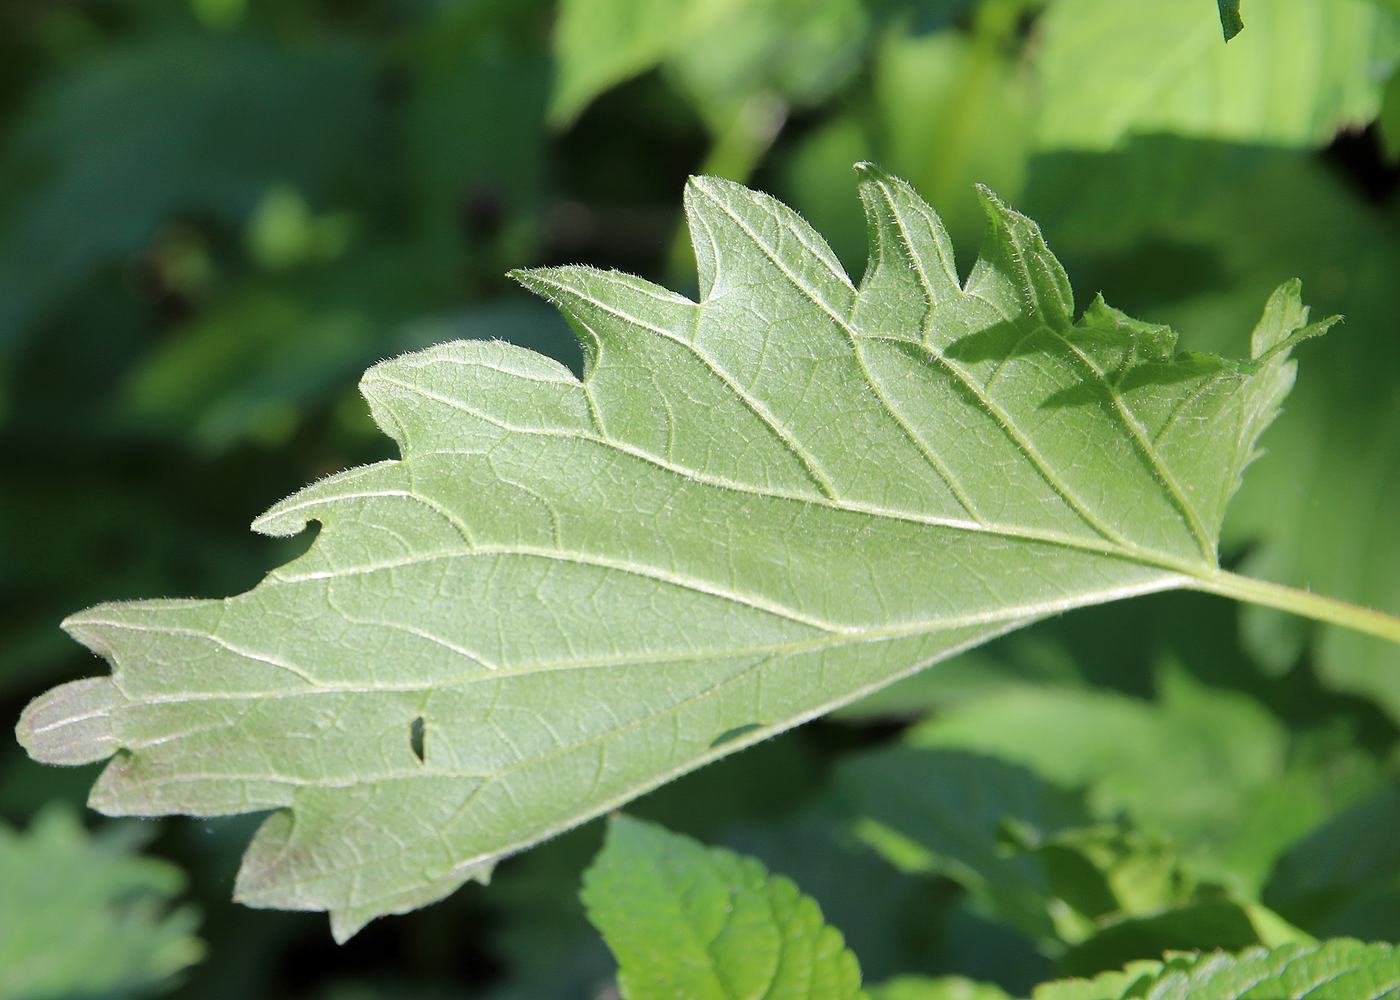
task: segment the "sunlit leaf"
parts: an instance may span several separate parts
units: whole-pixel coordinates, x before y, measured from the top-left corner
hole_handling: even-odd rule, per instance
[[[1031,221],[984,192],[990,236],[964,283],[937,217],[906,185],[864,166],[861,190],[873,231],[872,263],[857,289],[816,234],[782,204],[735,184],[699,177],[685,196],[701,272],[699,303],[627,275],[569,266],[520,275],[568,314],[589,355],[582,381],[557,363],[501,342],[453,343],[375,366],[361,383],[375,416],[404,456],[327,478],[271,509],[254,526],[274,536],[324,524],[311,551],[238,598],[104,605],[68,619],[70,633],[114,662],[114,674],[61,686],[30,704],[18,732],[33,756],[57,764],[116,757],[93,790],[92,804],[112,814],[272,812],[248,851],[235,891],[250,905],[328,910],[342,939],[374,916],[416,908],[489,873],[495,862],[693,768],[804,721],[969,646],[1058,611],[1178,587],[1253,594],[1252,585],[1217,568],[1215,544],[1226,503],[1294,376],[1288,349],[1316,332],[1292,282],[1270,298],[1247,361],[1173,354],[1174,332],[1132,320],[1096,299],[1078,319],[1067,277]]]

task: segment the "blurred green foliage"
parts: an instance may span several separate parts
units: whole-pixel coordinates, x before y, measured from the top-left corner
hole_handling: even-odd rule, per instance
[[[111,827],[100,837],[89,837],[68,807],[51,807],[35,818],[26,832],[18,833],[0,825],[0,961],[0,997],[130,996],[170,985],[171,977],[200,959],[204,945],[191,934],[198,917],[188,908],[169,910],[167,902],[183,888],[184,874],[168,862],[131,856],[140,834],[134,827]]]
[[[274,501],[318,475],[390,454],[353,390],[359,372],[379,358],[454,337],[506,338],[578,366],[579,352],[560,319],[505,281],[506,267],[582,261],[693,287],[677,213],[685,174],[712,171],[768,189],[800,209],[858,274],[866,240],[849,165],[868,158],[911,180],[944,215],[958,245],[978,238],[973,182],[984,181],[1039,220],[1086,302],[1099,289],[1130,313],[1176,326],[1191,349],[1238,344],[1270,288],[1296,274],[1317,314],[1345,313],[1346,328],[1303,356],[1301,378],[1227,522],[1227,558],[1253,573],[1400,612],[1400,344],[1395,293],[1400,264],[1400,10],[1392,0],[1244,0],[1245,30],[1226,46],[1211,0],[344,0],[7,0],[0,14],[0,699],[13,719],[30,696],[93,666],[55,627],[62,615],[103,598],[237,593],[306,542],[256,540],[243,526]],[[703,771],[638,803],[639,814],[754,855],[810,892],[857,953],[868,981],[922,974],[975,996],[961,975],[1021,994],[1059,972],[1093,973],[1184,945],[1273,945],[1307,936],[1400,937],[1400,856],[1395,849],[1400,653],[1376,641],[1186,594],[1075,614],[939,667],[846,712]],[[591,997],[607,989],[616,970],[576,898],[580,873],[600,843],[596,823],[504,866],[491,887],[373,927],[337,951],[318,917],[245,911],[226,901],[250,820],[153,824],[151,852],[186,869],[210,948],[181,984],[152,975],[141,982],[197,997]],[[23,827],[51,800],[79,802],[92,774],[46,770],[0,747],[0,817]],[[71,917],[57,888],[27,911],[77,935],[131,859],[102,852],[54,865],[88,907]],[[165,920],[127,928],[166,973],[195,958],[185,909]],[[25,837],[49,830],[81,854],[82,834],[47,815]],[[150,890],[165,899],[180,882],[157,861]]]

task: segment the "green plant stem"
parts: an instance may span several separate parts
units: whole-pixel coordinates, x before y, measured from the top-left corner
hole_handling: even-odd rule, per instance
[[[1317,621],[1337,625],[1400,644],[1400,618],[1372,609],[1302,590],[1224,571],[1211,577],[1201,578],[1191,585],[1196,589],[1249,603],[1278,609]]]

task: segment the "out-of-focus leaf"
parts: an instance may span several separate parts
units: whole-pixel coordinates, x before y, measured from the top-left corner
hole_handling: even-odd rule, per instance
[[[1260,904],[1223,898],[1188,902],[1141,915],[1126,915],[1110,920],[1096,933],[1067,950],[1060,960],[1061,969],[1071,976],[1091,976],[1136,961],[1174,951],[1201,951],[1217,948],[1237,950],[1256,945],[1275,947],[1288,944],[1309,944],[1312,939]]]
[[[376,352],[376,331],[368,316],[350,307],[319,309],[303,298],[270,288],[254,289],[223,301],[219,308],[204,315],[152,355],[123,389],[122,407],[134,427],[181,437],[204,451],[217,452],[249,438],[273,445],[281,443],[299,426],[304,404],[329,389]]]
[[[1146,977],[1156,975],[1163,968],[1160,961],[1145,960],[1129,963],[1125,969],[1103,972],[1091,978],[1074,978],[1060,979],[1040,984],[1033,991],[1031,1000],[1119,1000],[1124,997],[1135,996],[1134,986]]]
[[[249,253],[256,262],[269,269],[281,269],[334,259],[346,250],[354,231],[354,218],[346,213],[315,214],[298,191],[286,185],[278,185],[266,192],[254,212],[248,226],[247,239]]]
[[[605,847],[585,876],[582,894],[591,921],[599,928],[618,960],[621,992],[632,1000],[661,1000],[681,996],[703,1000],[752,995],[805,997],[814,1000],[853,1000],[860,995],[860,970],[855,956],[846,948],[840,933],[824,923],[820,909],[788,879],[770,875],[758,862],[723,849],[710,848],[642,821],[620,816],[611,821]]]
[[[725,0],[563,0],[554,42],[560,68],[549,113],[557,125],[571,122],[601,91],[663,63],[715,132],[722,133],[750,96],[767,93],[796,104],[807,104],[830,94],[855,68],[866,25],[864,9],[858,0],[765,0],[743,3]]]
[[[560,5],[555,34],[557,73],[549,115],[556,124],[569,124],[598,95],[621,82],[657,66],[690,27],[688,18],[697,18],[700,12],[715,16],[703,3],[692,4],[684,0],[567,0]]]
[[[1392,787],[1327,821],[1295,845],[1280,861],[1265,891],[1264,900],[1284,916],[1318,936],[1362,935],[1379,939],[1400,939],[1400,836],[1400,787]]]
[[[0,344],[12,342],[52,300],[99,265],[132,253],[150,239],[160,223],[176,214],[240,224],[270,187],[282,182],[331,200],[352,189],[374,160],[370,153],[378,119],[368,52],[344,44],[295,53],[245,36],[161,35],[107,51],[81,73],[57,80],[27,108],[23,121],[4,150],[0,171],[15,201],[0,218]]]
[[[741,113],[752,95],[771,95],[787,105],[809,106],[833,94],[859,66],[859,54],[864,43],[867,21],[861,0],[686,0],[688,6],[723,8],[714,18],[702,16],[696,34],[688,36],[671,31],[672,54],[666,66],[681,91],[689,96],[714,133],[723,133],[736,115]]]
[[[22,835],[0,824],[0,996],[8,1000],[55,1000],[66,997],[119,997],[151,994],[169,989],[174,975],[199,960],[204,948],[193,932],[197,922],[191,909],[170,909],[170,902],[184,887],[183,873],[169,863],[135,856],[115,831],[105,837],[90,837],[68,811],[53,808],[38,816]]]
[[[1308,145],[1325,143],[1342,127],[1370,122],[1379,111],[1381,86],[1400,58],[1400,17],[1365,0],[1253,0],[1250,29],[1225,46],[1203,3],[1174,0],[1062,0],[1050,6],[1041,25],[1043,36],[1037,62],[1043,85],[1043,106],[1038,138],[1044,148],[1108,149],[1132,134],[1164,132],[1249,143]]]
[[[1306,937],[1265,908],[1198,879],[1167,844],[1150,840],[1123,826],[1093,824],[1081,799],[1015,764],[955,751],[897,748],[864,755],[841,765],[838,782],[855,816],[858,833],[895,865],[908,872],[942,875],[963,885],[989,914],[1017,928],[1074,974],[1091,974],[1177,948],[1212,947],[1217,940],[1238,948],[1257,943],[1274,944]]]
[[[978,982],[962,977],[928,977],[902,976],[867,987],[866,994],[869,1000],[1011,1000],[1011,996],[999,987],[992,984]]]
[[[1391,77],[1385,91],[1379,121],[1379,128],[1385,151],[1391,161],[1400,161],[1400,68]]]
[[[1057,933],[1046,905],[1052,891],[1041,865],[1025,854],[1008,850],[1003,838],[1004,827],[1015,826],[1021,841],[1042,842],[1061,832],[1091,824],[1090,813],[1080,796],[1051,784],[1022,766],[967,752],[897,747],[864,754],[842,761],[837,773],[837,783],[854,817],[858,834],[904,872],[948,876],[987,902],[992,912],[1037,941],[1052,941]]]

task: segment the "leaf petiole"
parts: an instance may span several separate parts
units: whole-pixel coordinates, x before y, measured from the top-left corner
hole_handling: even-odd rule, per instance
[[[1311,592],[1253,578],[1222,570],[1210,577],[1197,577],[1189,586],[1202,591],[1284,611],[1317,621],[1337,625],[1400,644],[1400,617]]]

